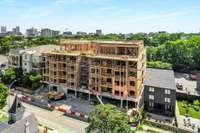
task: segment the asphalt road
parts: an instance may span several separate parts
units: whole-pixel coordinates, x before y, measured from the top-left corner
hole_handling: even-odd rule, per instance
[[[51,112],[41,108],[31,105],[24,103],[22,104],[26,107],[26,111],[31,112],[29,113],[34,113],[40,124],[47,125],[47,126],[57,130],[58,132],[59,133],[85,133],[85,129],[88,125],[88,123],[77,120],[66,116],[63,116],[63,113],[57,111],[53,111]]]

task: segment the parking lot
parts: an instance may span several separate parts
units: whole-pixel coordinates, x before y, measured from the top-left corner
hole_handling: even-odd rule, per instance
[[[178,83],[183,86],[183,90],[181,90],[177,89],[177,91],[185,93],[189,93],[188,92],[191,94],[197,94],[196,87],[197,89],[197,81],[191,80],[188,78],[189,76],[188,74],[182,73],[175,73],[175,82]]]
[[[7,63],[8,61],[7,56],[1,55],[0,56],[0,64]]]
[[[57,106],[60,105],[66,105],[71,107],[71,108],[70,110],[74,112],[82,112],[86,114],[87,115],[94,110],[95,106],[90,104],[91,103],[87,100],[85,100],[78,98],[69,98],[69,96],[66,100],[62,100],[58,101],[55,102]]]

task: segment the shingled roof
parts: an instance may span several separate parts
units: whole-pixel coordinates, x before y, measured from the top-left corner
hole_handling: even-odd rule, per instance
[[[27,121],[29,124],[29,133],[39,133],[39,127],[38,129],[39,124],[35,116],[33,115],[35,114],[31,114],[27,112],[26,111],[22,119],[11,125],[10,124],[8,129],[7,127],[3,132],[4,133],[23,133],[25,132]]]
[[[167,70],[159,69],[147,68],[146,76],[145,79],[144,83],[145,85],[154,87],[163,88],[169,89],[176,90],[175,81],[174,74],[173,70]]]
[[[19,100],[17,96],[15,96],[15,98],[13,102],[11,107],[8,112],[11,113],[17,113],[17,112],[20,108],[24,108]]]

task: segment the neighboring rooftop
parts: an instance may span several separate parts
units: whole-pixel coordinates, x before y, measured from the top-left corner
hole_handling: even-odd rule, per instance
[[[12,105],[8,112],[9,114],[9,121],[12,121],[12,122],[4,123],[0,122],[0,133],[39,133],[39,129],[38,126],[39,124],[34,114],[32,114],[28,112],[19,113],[19,112],[22,108],[22,106],[24,110],[25,109],[19,100],[17,96],[13,97],[10,97],[10,101],[12,104]],[[16,120],[13,124],[12,118],[13,119]],[[22,115],[22,117],[20,116],[18,115]],[[21,117],[20,119],[18,118]]]
[[[24,133],[26,129],[26,125],[29,124],[28,127],[29,125],[29,133],[39,133],[39,129],[38,126],[39,124],[35,116],[33,115],[35,114],[31,114],[27,112],[26,111],[22,119],[11,125],[10,125],[6,123],[1,123],[0,121],[0,133]]]
[[[163,88],[176,90],[175,81],[174,74],[173,70],[167,70],[159,69],[147,68],[146,76],[145,79],[144,83],[145,85],[154,87]]]
[[[58,45],[39,45],[41,46],[32,47],[25,50],[30,51],[35,51],[36,54],[40,54],[44,52],[55,50],[60,50],[60,46]]]
[[[54,45],[48,44],[50,45],[42,45],[38,46],[25,49],[19,48],[15,49],[11,49],[9,53],[10,54],[17,55],[21,54],[25,52],[28,54],[33,54],[40,55],[42,53],[47,51],[58,50],[60,49],[60,46],[58,45]]]

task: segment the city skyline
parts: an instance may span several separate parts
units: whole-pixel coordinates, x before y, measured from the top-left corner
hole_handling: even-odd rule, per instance
[[[104,33],[119,33],[154,32],[158,31],[179,32],[200,32],[200,18],[197,16],[200,12],[200,1],[191,0],[187,1],[175,0],[177,1],[169,0],[167,1],[157,0],[149,2],[148,0],[138,1],[134,1],[128,0],[124,1],[104,0],[47,0],[41,1],[37,0],[33,1],[13,0],[2,0],[0,3],[1,8],[0,11],[4,13],[0,14],[1,21],[0,25],[5,25],[9,29],[18,25],[20,26],[22,32],[25,33],[25,30],[34,27],[39,29],[44,28],[51,28],[49,29],[64,31],[67,27],[70,31],[74,32],[78,31],[93,32],[97,29],[102,29]]]

